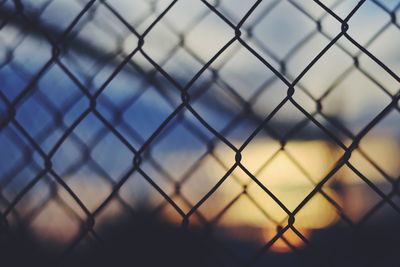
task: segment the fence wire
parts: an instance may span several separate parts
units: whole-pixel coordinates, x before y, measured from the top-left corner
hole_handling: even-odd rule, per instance
[[[143,196],[143,204],[156,215],[170,209],[175,221],[185,230],[194,222],[204,227],[206,235],[215,236],[220,221],[244,198],[273,225],[272,235],[244,259],[224,244],[219,244],[217,253],[203,256],[219,258],[222,266],[228,257],[229,266],[257,265],[280,240],[293,251],[299,250],[287,236],[290,232],[324,261],[333,251],[323,251],[298,225],[298,216],[313,198],[322,197],[336,213],[341,223],[356,233],[386,205],[399,216],[400,212],[399,174],[389,173],[374,156],[370,156],[360,145],[366,136],[391,114],[399,112],[399,69],[373,53],[372,46],[390,32],[394,44],[399,33],[400,1],[294,1],[249,1],[243,4],[232,1],[93,1],[65,1],[47,0],[39,1],[3,0],[0,4],[0,39],[1,43],[0,80],[0,128],[2,152],[0,170],[0,215],[2,235],[6,235],[15,225],[27,230],[51,203],[55,203],[70,221],[78,222],[76,233],[62,248],[62,259],[86,241],[102,244],[101,235],[96,228],[104,212],[116,203],[125,214],[136,214],[137,208],[121,193],[132,180],[140,180],[133,194],[146,195],[145,187],[158,197]],[[327,100],[355,70],[387,98],[384,106],[361,127],[356,130],[342,118],[326,111]],[[313,186],[294,206],[289,204],[262,179],[263,173],[282,154]],[[330,187],[347,187],[331,181],[345,168],[379,199],[356,221],[346,211],[344,204],[330,192]],[[288,147],[291,140],[323,140],[329,144],[332,162],[328,170],[317,179],[313,176],[311,168]],[[268,19],[282,6],[311,25],[309,31],[292,32],[289,39],[280,38],[279,29],[274,29],[275,40],[268,33]],[[315,94],[304,78],[314,70],[318,73],[319,64],[332,50],[339,51],[350,62],[343,67],[332,64],[326,72],[338,73],[320,94]],[[352,19],[367,5],[381,13],[385,21],[370,28],[366,37],[360,42],[352,31]],[[261,146],[260,136],[266,137],[276,145],[274,151],[257,156],[262,163],[256,169],[247,162],[251,145]],[[385,187],[380,186],[351,160],[355,153],[371,166],[384,179]],[[82,179],[84,175],[97,177],[93,181],[104,188],[87,192],[71,181]],[[216,197],[228,182],[238,189],[228,201],[222,202]],[[238,54],[243,64],[235,76],[225,72]],[[278,85],[280,93],[266,96],[276,100],[259,109],[264,94]],[[286,121],[279,117],[280,112],[288,107],[302,119]],[[246,60],[263,68],[263,74],[249,77]],[[252,193],[258,189],[274,204],[265,205]],[[291,67],[291,61],[305,55],[306,59],[295,72]],[[179,19],[174,12],[182,2],[188,15]],[[270,205],[277,206],[284,215],[278,219],[270,214]],[[323,38],[323,46],[309,46],[313,38]],[[213,176],[212,182],[198,180],[208,172],[207,176]],[[212,35],[214,27],[223,29],[222,34]],[[210,161],[222,172],[207,168]],[[297,22],[294,16],[286,19],[288,24]],[[333,30],[324,23],[328,20],[335,26]],[[216,211],[211,215],[205,215],[207,208]],[[169,140],[178,131],[184,131],[173,140]],[[143,98],[149,101],[150,107],[143,106]],[[129,88],[119,95],[118,87]],[[339,9],[345,4],[352,7],[347,10]],[[394,86],[393,91],[387,85],[389,79]],[[243,90],[238,89],[241,82],[246,82]],[[101,195],[100,200],[92,203],[97,194]],[[209,20],[215,20],[214,24],[204,24]],[[114,156],[124,160],[111,161]],[[112,145],[104,146],[110,138]]]

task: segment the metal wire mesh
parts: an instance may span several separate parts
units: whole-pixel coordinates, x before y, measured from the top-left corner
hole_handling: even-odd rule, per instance
[[[101,243],[101,235],[96,228],[104,215],[116,205],[123,214],[134,213],[142,205],[156,214],[169,210],[170,217],[184,229],[194,224],[203,226],[207,235],[214,235],[220,221],[244,199],[268,220],[273,233],[258,248],[243,260],[221,243],[218,257],[235,259],[227,265],[256,265],[279,240],[295,252],[298,248],[286,236],[291,233],[307,246],[313,247],[318,255],[330,254],[316,245],[301,229],[299,215],[313,199],[320,196],[339,217],[340,222],[356,233],[386,205],[398,216],[400,212],[399,172],[389,173],[377,158],[362,148],[363,139],[381,122],[399,111],[399,87],[398,48],[392,62],[378,53],[379,41],[388,38],[386,45],[398,42],[400,2],[396,1],[260,1],[156,1],[23,1],[15,0],[0,2],[1,57],[0,68],[0,126],[1,132],[0,203],[2,234],[16,225],[25,229],[39,224],[38,219],[50,205],[57,206],[65,223],[75,229],[63,248],[62,256],[68,255],[87,239]],[[385,95],[385,104],[359,128],[327,109],[328,101],[353,72],[374,85],[375,92]],[[278,157],[284,157],[304,178],[310,189],[296,196],[298,200],[290,204],[261,177]],[[345,169],[378,198],[357,221],[348,214],[344,205],[331,191],[344,190],[336,178]],[[312,169],[290,146],[292,140],[322,140],[329,146],[329,168],[315,176]],[[352,21],[366,6],[381,14],[364,35],[357,36],[362,27],[352,31]],[[317,85],[307,80],[307,75],[322,73],[324,66],[318,65],[333,51],[342,55],[337,65],[329,64],[325,71],[331,78]],[[384,187],[378,184],[353,161],[355,153],[383,178]],[[283,20],[294,27],[288,37],[278,33],[285,28],[269,30],[282,14],[288,14]],[[262,147],[261,136],[274,144],[272,151],[254,155],[253,145]],[[276,206],[282,216],[271,216],[271,206]],[[180,17],[174,12],[179,9],[188,14]],[[289,108],[289,118],[279,114]],[[323,40],[317,45],[311,45],[316,38]],[[312,87],[324,87],[317,94]],[[260,164],[249,163],[255,156]],[[260,195],[269,199],[268,203],[261,201]],[[219,197],[227,189],[229,196]],[[239,68],[231,67],[234,60]],[[99,186],[92,190],[92,182]],[[248,66],[257,66],[257,72]],[[367,94],[361,90],[358,95]]]

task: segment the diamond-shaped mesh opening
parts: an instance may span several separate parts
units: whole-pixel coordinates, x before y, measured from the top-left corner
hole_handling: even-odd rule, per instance
[[[17,170],[13,168],[12,172],[5,174],[2,180],[2,184],[3,188],[2,193],[5,198],[11,201],[21,192],[21,188],[24,188],[30,184],[39,174],[40,169],[40,165],[33,162],[27,165],[25,168]],[[35,198],[35,194],[33,194],[31,198]],[[36,193],[41,195],[41,192]],[[37,201],[36,199],[33,201]]]
[[[51,242],[56,244],[61,243],[71,242],[79,233],[80,227],[80,221],[73,217],[64,209],[62,205],[57,203],[52,199],[35,217],[32,221],[29,226],[29,230],[35,235],[41,236],[42,240],[46,242]],[[50,226],[46,224],[50,221],[54,223]],[[44,237],[43,232],[46,233]],[[68,229],[68,231],[64,230]]]
[[[391,69],[396,75],[400,75],[400,66],[398,60],[392,58],[390,55],[400,44],[400,37],[398,36],[398,32],[399,28],[391,25],[384,32],[380,34],[379,38],[378,38],[371,43],[368,50],[372,53],[381,61]],[[364,54],[363,56],[360,57],[360,62],[368,61]],[[382,48],[384,42],[385,44],[384,49]]]
[[[188,34],[186,42],[189,47],[197,54],[200,59],[206,62],[210,60],[233,36],[233,30],[228,27],[216,14],[211,13],[200,21],[192,31]],[[204,46],[200,46],[198,41],[200,38],[204,38],[210,42],[205,46],[206,48],[205,50]]]
[[[329,111],[329,105],[333,102],[329,102],[330,98],[336,99],[338,94],[345,94],[347,95],[346,99],[352,99],[352,105],[346,105],[340,111],[346,114],[346,116],[348,125],[352,125],[348,128],[354,133],[356,133],[364,127],[388,105],[391,99],[377,86],[357,70],[356,70],[351,73],[340,83],[336,87],[329,96],[326,97],[323,103]],[[365,98],[369,97],[374,99],[373,103],[366,105],[362,105],[367,101],[357,92],[362,90],[362,91]],[[357,117],[357,122],[353,119]]]
[[[236,237],[236,239],[227,239],[220,245],[225,251],[224,256],[235,260],[233,261],[242,264],[250,259],[260,248],[265,243],[269,241],[263,235],[265,229],[269,229],[273,230],[275,227],[273,223],[267,218],[264,212],[257,208],[251,200],[245,195],[243,195],[236,201],[234,205],[221,216],[217,224],[218,230],[215,231],[215,235],[225,238],[228,237]],[[249,243],[250,245],[245,247],[245,251],[241,251],[240,243],[236,241],[238,239],[242,240],[242,242]],[[236,214],[240,213],[247,215],[242,218],[242,221],[238,220]]]
[[[347,69],[353,65],[352,59],[344,52],[340,48],[336,47],[333,47],[325,53],[322,57],[301,80],[299,83],[302,86],[313,96],[318,99],[325,95],[329,91],[332,86],[334,86],[343,79],[346,79],[343,76]],[[341,66],[337,67],[334,66]]]
[[[14,48],[6,53],[7,64],[2,66],[0,69],[0,80],[2,84],[2,93],[10,100],[12,100],[23,93],[31,80],[35,78],[36,73],[40,71],[45,64],[50,60],[50,45],[37,39],[41,36],[31,34],[18,39],[14,42],[10,42],[8,45],[7,42],[1,41],[6,49],[7,46],[14,46]],[[8,40],[13,39],[13,33],[14,29],[6,24],[1,32],[4,37],[0,38],[0,40]],[[39,53],[37,54],[30,55],[31,51],[35,51]],[[7,30],[9,26],[11,29]]]
[[[313,196],[310,200],[296,215],[296,220],[294,226],[298,229],[303,229],[306,231],[310,229],[322,229],[335,224],[340,218],[338,209],[334,206],[342,203],[340,198],[338,194],[333,190],[328,188],[324,188],[324,190]],[[307,235],[311,233],[307,233]]]
[[[41,176],[38,174],[30,177],[28,176],[24,176],[30,178],[29,181],[25,182],[24,187],[20,188],[17,194],[10,195],[10,201],[14,201],[18,197],[19,200],[13,208],[18,213],[21,218],[27,217],[28,218],[37,213],[34,211],[40,210],[43,205],[51,198],[51,190],[54,185],[50,176]],[[24,189],[31,185],[33,185],[28,192],[24,193]],[[22,198],[19,197],[22,196]]]
[[[207,201],[201,206],[200,206],[199,210],[204,216],[204,217],[212,222],[212,224],[217,224],[220,219],[221,215],[225,213],[225,209],[241,192],[242,194],[242,189],[238,180],[240,175],[240,171],[235,171],[231,173],[215,192],[211,195],[209,199],[213,201]],[[210,187],[216,185],[218,181],[224,178],[226,171],[224,175],[216,179],[210,180]],[[205,197],[208,190],[205,190],[202,195],[203,196],[198,195],[199,202],[201,197]],[[221,173],[223,172],[221,169]]]
[[[82,8],[83,1],[68,1],[62,0],[60,1],[52,1],[45,4],[45,9],[42,9],[38,18],[43,24],[48,25],[52,25],[57,24],[59,30],[53,38],[59,38],[62,33],[68,26],[73,21],[74,17],[78,15]]]
[[[157,62],[161,62],[166,59],[169,55],[179,43],[179,36],[172,31],[165,25],[161,23],[155,26],[154,28],[145,39],[144,50],[153,60]],[[162,50],[159,47],[159,42],[163,42]]]
[[[225,81],[238,94],[244,99],[247,100],[268,80],[272,78],[274,74],[261,62],[255,57],[251,53],[251,52],[244,48],[240,48],[235,50],[235,54],[220,68],[219,73],[220,78]],[[229,54],[229,50],[225,52]]]
[[[188,130],[189,129],[183,125],[177,124],[172,121],[170,127],[165,129],[166,133],[154,140],[151,151],[153,157],[164,169],[168,170],[169,173],[174,174],[173,176],[176,181],[179,181],[184,174],[201,158],[203,154],[207,151],[202,140]],[[165,152],[170,150],[176,153],[169,153],[165,154]],[[185,151],[184,154],[180,152]],[[188,153],[190,149],[191,153]],[[159,160],[162,158],[162,162]]]
[[[165,205],[166,200],[144,177],[139,174],[133,173],[119,191],[119,195],[123,201],[133,209],[138,212],[145,208],[153,209],[157,209],[161,206]],[[164,179],[155,180],[161,189],[162,188],[168,195],[172,195],[175,189],[172,184],[168,181]],[[155,170],[146,172],[149,177],[154,177]]]
[[[358,223],[374,206],[378,204],[381,198],[376,191],[371,188],[367,186],[363,186],[364,182],[360,177],[360,176],[353,172],[349,167],[345,166],[338,171],[336,175],[332,178],[331,183],[340,183],[344,185],[341,189],[341,199],[339,203],[343,210],[342,213],[354,223]],[[354,203],[350,206],[349,203]]]
[[[199,85],[199,94],[193,102],[192,106],[193,106],[202,118],[206,120],[208,124],[218,131],[221,131],[225,128],[241,113],[242,109],[241,102],[232,91],[230,91],[224,84],[220,84],[217,82],[212,83],[204,85]],[[221,97],[227,99],[227,102],[222,104],[215,100],[215,94]],[[210,106],[214,107],[211,109],[208,107]],[[215,114],[218,113],[218,116]]]
[[[24,137],[21,136],[16,132],[14,127],[8,127],[2,131],[0,139],[3,142],[2,147],[8,151],[7,156],[2,156],[2,172],[0,178],[0,183],[2,188],[1,193],[5,200],[11,201],[13,199],[20,193],[21,189],[28,185],[31,180],[38,175],[43,165],[43,160],[26,141]]]
[[[142,94],[138,100],[129,107],[126,110],[123,116],[125,122],[141,134],[141,136],[145,139],[149,138],[150,136],[169,115],[174,111],[174,107],[167,102],[165,100],[162,95],[159,94],[154,87],[148,87],[146,91]],[[157,110],[154,109],[154,105],[158,106]],[[153,125],[147,125],[150,121]]]
[[[84,167],[70,176],[63,177],[63,179],[66,183],[69,188],[76,194],[85,206],[89,211],[95,211],[112,191],[112,187],[111,182],[107,180],[107,176],[102,177],[99,175],[90,177],[86,174],[91,171]],[[72,210],[78,210],[80,207],[71,197],[68,192],[62,191],[63,194],[60,194],[63,199],[70,199],[69,205],[73,206]],[[85,214],[81,211],[80,213],[83,218]],[[93,187],[93,184],[96,184],[96,187]]]
[[[398,149],[398,144],[391,142],[393,136],[397,134],[397,130],[393,128],[394,123],[400,119],[398,110],[393,110],[382,120],[378,124],[379,127],[371,130],[360,142],[358,150],[362,153],[363,157],[365,158],[378,169],[381,174],[392,179],[396,179],[399,175],[400,171],[397,163],[395,163],[398,157],[397,153]],[[382,135],[386,137],[383,139],[378,137]],[[386,154],[388,156],[386,159]]]
[[[99,90],[94,85],[99,84],[103,84],[113,73],[116,64],[120,63],[123,60],[118,56],[125,50],[130,50],[131,45],[123,45],[124,41],[129,38],[135,38],[133,33],[117,18],[113,14],[111,11],[102,5],[91,7],[97,9],[93,16],[89,14],[84,14],[84,16],[73,29],[76,31],[67,36],[65,41],[62,42],[60,46],[62,54],[61,60],[78,79],[82,83],[86,85],[93,91]],[[95,40],[105,40],[100,43]],[[112,67],[105,67],[108,63]],[[94,80],[97,83],[93,84]]]
[[[92,115],[88,116],[74,130],[71,135],[64,139],[63,143],[56,151],[52,159],[56,171],[61,174],[65,174],[69,176],[79,175],[75,172],[81,172],[81,176],[90,178],[92,172],[96,173],[95,177],[106,175],[104,178],[111,178],[118,181],[128,170],[132,166],[133,154],[121,140],[107,129],[100,120]],[[68,162],[62,160],[65,155],[73,155],[73,157],[68,157]],[[97,131],[92,131],[95,127],[97,127]],[[91,146],[89,151],[87,146]]]
[[[263,185],[269,189],[288,209],[293,210],[306,196],[314,187],[313,185],[301,171],[285,154],[281,152],[277,155],[259,172],[258,176]],[[288,169],[288,171],[284,171],[284,167]]]
[[[0,143],[4,150],[7,150],[9,154],[6,158],[6,156],[2,157],[1,166],[3,173],[7,173],[8,170],[12,169],[17,162],[24,159],[22,158],[28,153],[24,153],[24,150],[30,150],[30,148],[22,138],[18,135],[14,136],[12,131],[16,129],[12,127],[9,128],[5,128],[2,132],[0,136]]]
[[[390,14],[381,9],[375,4],[372,2],[366,2],[358,11],[352,18],[349,23],[349,30],[348,34],[358,41],[360,44],[364,45],[373,38],[374,35],[381,31],[381,28],[385,25],[390,21]],[[370,15],[372,12],[374,15],[372,18]],[[368,31],[362,31],[366,28],[368,28]]]
[[[295,46],[308,34],[314,30],[315,24],[303,14],[299,12],[288,2],[284,1],[276,6],[270,13],[269,15],[264,17],[261,21],[256,24],[254,28],[254,36],[261,41],[280,59],[284,58],[289,52]],[[289,43],[288,40],[292,40]]]

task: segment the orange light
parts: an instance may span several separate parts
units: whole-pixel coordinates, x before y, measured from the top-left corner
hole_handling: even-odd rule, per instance
[[[302,247],[306,244],[303,241],[296,233],[289,229],[278,239],[274,242],[270,248],[271,251],[278,253],[286,253],[291,252],[294,250],[292,249],[297,249]],[[276,236],[277,232],[272,229],[268,228],[270,229],[265,229],[263,232],[264,242],[266,243],[268,242]],[[304,237],[308,239],[311,235],[311,230],[305,229],[298,230],[303,236]]]

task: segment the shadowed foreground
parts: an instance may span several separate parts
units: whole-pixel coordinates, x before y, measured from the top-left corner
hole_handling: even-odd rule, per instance
[[[351,233],[340,227],[335,227],[315,232],[311,241],[313,246],[307,246],[289,253],[266,253],[255,261],[251,261],[248,253],[258,246],[250,242],[237,239],[221,239],[211,238],[202,231],[192,230],[184,230],[151,218],[144,213],[129,220],[125,219],[108,223],[100,233],[101,242],[92,242],[77,248],[66,256],[60,257],[60,248],[53,244],[37,240],[22,231],[10,231],[2,233],[0,250],[1,254],[1,266],[98,266],[227,266],[248,266],[249,262],[256,266],[396,266],[400,245],[396,241],[400,233],[396,225],[383,227],[379,226],[371,226],[365,228],[357,234]]]

